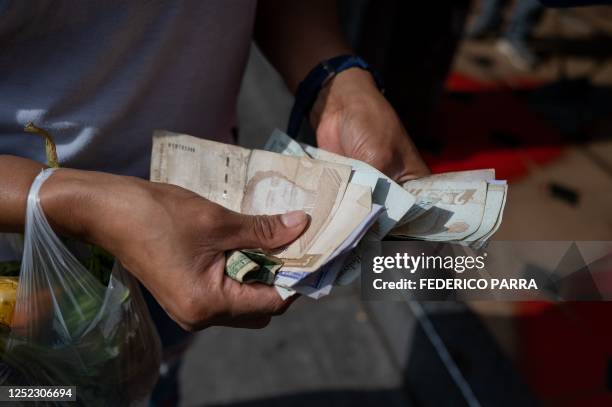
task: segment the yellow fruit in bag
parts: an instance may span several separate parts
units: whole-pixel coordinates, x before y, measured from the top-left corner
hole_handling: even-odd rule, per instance
[[[16,297],[18,285],[18,277],[0,277],[0,324],[10,327],[12,322],[13,315],[16,302]]]

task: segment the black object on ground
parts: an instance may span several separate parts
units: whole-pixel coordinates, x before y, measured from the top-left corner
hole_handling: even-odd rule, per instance
[[[557,199],[564,201],[569,204],[574,206],[578,205],[579,201],[580,195],[577,191],[573,189],[559,184],[552,181],[549,185],[549,190],[552,196]]]

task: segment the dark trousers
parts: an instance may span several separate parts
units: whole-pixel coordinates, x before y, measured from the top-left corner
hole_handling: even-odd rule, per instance
[[[543,10],[543,7],[538,0],[517,0],[514,7],[512,14],[504,35],[508,40],[525,41],[531,35],[538,22]],[[475,23],[475,26],[491,28],[500,26],[502,22],[502,13],[505,0],[482,0],[481,5],[481,11]]]

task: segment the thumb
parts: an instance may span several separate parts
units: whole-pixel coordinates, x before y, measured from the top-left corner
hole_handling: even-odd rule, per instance
[[[235,249],[258,248],[269,250],[285,245],[293,241],[300,236],[306,227],[309,221],[308,215],[303,211],[293,211],[284,214],[272,215],[257,215],[253,216],[243,215],[237,215],[237,222],[231,222],[235,226],[228,230],[227,240],[228,246],[225,250]]]

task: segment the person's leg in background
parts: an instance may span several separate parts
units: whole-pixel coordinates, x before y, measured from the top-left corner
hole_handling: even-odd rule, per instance
[[[475,20],[467,32],[467,37],[474,39],[496,34],[496,32],[502,24],[502,11],[504,4],[504,0],[481,0],[479,13]]]
[[[529,47],[528,41],[541,17],[544,9],[539,0],[517,0],[516,4],[507,28],[503,36],[500,40],[497,45],[498,50],[507,56],[510,60],[517,68],[527,70],[532,68],[537,64],[538,60],[536,53]]]

